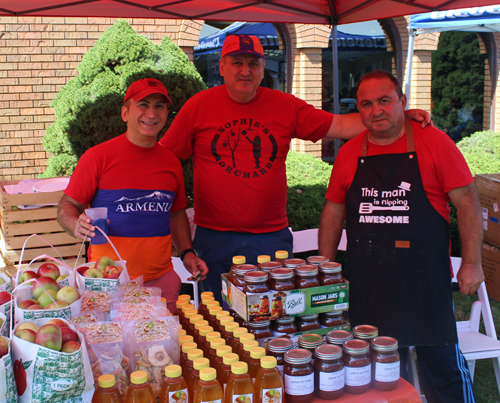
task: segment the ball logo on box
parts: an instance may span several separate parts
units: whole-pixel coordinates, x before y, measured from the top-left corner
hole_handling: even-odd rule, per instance
[[[300,293],[294,293],[286,296],[285,307],[285,312],[290,315],[295,314],[299,314],[305,311],[306,305],[306,298],[304,293],[298,292]]]

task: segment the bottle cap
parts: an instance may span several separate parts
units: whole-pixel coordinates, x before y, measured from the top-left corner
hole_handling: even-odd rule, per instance
[[[244,374],[248,372],[248,366],[246,362],[243,362],[239,361],[237,362],[233,362],[231,365],[231,372],[235,374]]]
[[[288,257],[288,251],[276,251],[275,255],[277,259],[287,259]]]
[[[204,327],[208,326],[208,321],[204,320],[199,320],[194,323],[195,329],[199,331],[202,327]]]
[[[183,294],[179,295],[179,296],[177,300],[178,301],[184,300],[191,301],[191,296],[188,294]]]
[[[233,256],[232,261],[233,264],[243,264],[247,261],[246,260],[245,256]]]
[[[214,331],[212,327],[210,326],[202,326],[204,327],[200,327],[199,330],[200,336],[206,337],[208,333],[210,333]]]
[[[202,299],[204,298],[202,297],[209,296],[214,296],[213,292],[209,291],[204,291],[206,292],[202,292],[200,296],[201,298]]]
[[[185,329],[180,329],[180,335],[181,337],[185,335],[187,335],[187,333]]]
[[[201,298],[201,303],[205,305],[206,305],[206,303],[210,301],[214,301],[215,299],[212,295],[208,295]]]
[[[216,379],[216,370],[213,368],[209,368],[204,368],[200,370],[200,379],[204,381],[210,381]]]
[[[181,346],[186,343],[193,342],[194,340],[195,339],[191,336],[186,334],[180,337],[180,342]]]
[[[245,351],[250,351],[252,348],[260,346],[256,340],[247,340],[243,343],[243,347]]]
[[[135,371],[137,372],[133,372],[130,376],[130,382],[137,385],[146,383],[148,380],[148,376],[146,372],[144,371]]]
[[[167,302],[166,298],[162,297],[161,297],[160,301],[166,303]]]
[[[215,316],[217,312],[221,311],[224,309],[220,306],[208,306],[209,312],[211,316]]]
[[[196,349],[191,350],[187,353],[188,355],[188,359],[191,361],[193,361],[198,358],[202,358],[203,356],[203,351],[199,349],[195,348]]]
[[[99,376],[98,381],[98,385],[103,388],[109,388],[115,385],[116,382],[115,379],[114,375],[110,374],[107,374]]]
[[[255,359],[259,359],[265,356],[266,354],[265,349],[261,347],[253,347],[250,351],[250,357]]]
[[[221,326],[225,326],[228,322],[234,322],[234,317],[230,316],[223,316],[219,321]]]
[[[176,303],[176,307],[177,309],[181,309],[184,306],[189,304],[189,301],[183,300],[178,300]]]
[[[216,352],[217,356],[222,357],[226,354],[231,353],[232,353],[232,349],[231,346],[226,345],[222,345],[222,346],[217,347]]]
[[[184,316],[186,319],[190,319],[192,316],[197,315],[198,315],[198,311],[195,309],[189,309],[185,311],[184,312]]]
[[[230,316],[230,313],[227,311],[222,310],[222,311],[217,312],[215,316],[216,316],[216,319],[220,321],[221,318],[228,316]]]
[[[194,314],[189,317],[190,323],[194,325],[194,323],[200,320],[204,320],[203,316],[199,314]]]
[[[261,365],[262,368],[271,369],[276,367],[277,365],[277,359],[273,356],[265,356],[260,359]]]
[[[195,309],[195,306],[189,303],[182,306],[182,311],[184,314],[186,310],[191,309]]]
[[[251,333],[244,333],[239,337],[239,341],[243,344],[246,340],[255,340],[255,335]]]
[[[182,374],[182,368],[178,365],[170,365],[166,367],[165,368],[165,376],[169,378],[176,378],[181,376]]]
[[[226,324],[224,328],[226,332],[231,333],[235,332],[233,331],[240,327],[238,323],[233,321]]]
[[[181,348],[183,353],[187,353],[186,354],[190,351],[194,349],[197,349],[197,344],[193,342],[187,342],[183,344],[182,344]]]
[[[216,350],[218,346],[219,347],[224,345],[226,344],[224,339],[220,338],[215,338],[210,341],[210,348]]]
[[[209,300],[205,302],[205,304],[207,307],[207,309],[214,306],[220,306],[220,303],[214,299],[215,300]]]
[[[238,361],[239,360],[239,356],[237,354],[233,353],[228,353],[223,356],[223,363],[226,365],[230,365],[233,363]]]
[[[257,258],[257,262],[260,263],[269,262],[271,259],[269,255],[259,255]]]
[[[210,365],[210,363],[208,359],[206,358],[198,358],[193,361],[193,368],[197,370],[203,369],[204,368],[208,368]]]
[[[243,327],[238,327],[240,328],[236,328],[233,332],[233,337],[239,339],[243,334],[248,333],[248,329],[247,329]]]
[[[206,339],[209,344],[212,340],[219,338],[221,338],[221,334],[218,332],[210,332],[206,334]]]

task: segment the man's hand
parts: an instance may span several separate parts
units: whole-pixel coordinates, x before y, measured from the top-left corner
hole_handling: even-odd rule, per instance
[[[79,215],[79,216],[74,229],[73,235],[78,238],[84,241],[90,241],[90,237],[95,237],[95,233],[96,229],[91,223],[91,219],[83,213]]]
[[[421,128],[424,128],[429,125],[432,127],[434,127],[431,117],[429,113],[423,110],[419,109],[412,109],[408,110],[405,110],[405,117],[408,119],[413,120],[419,122],[421,122]]]
[[[469,295],[474,294],[478,289],[480,285],[484,280],[484,274],[480,264],[468,264],[463,262],[457,274],[457,280],[460,287],[460,291],[462,294]]]
[[[189,281],[194,281],[198,282],[206,279],[208,272],[208,268],[205,262],[193,253],[189,251],[184,257],[183,263],[186,268],[193,276],[187,279]]]
[[[58,222],[61,226],[69,234],[85,241],[90,241],[90,237],[95,237],[95,227],[89,223],[91,223],[91,219],[83,213],[87,206],[78,202],[70,197],[64,194],[58,206]],[[87,233],[90,228],[91,232]]]

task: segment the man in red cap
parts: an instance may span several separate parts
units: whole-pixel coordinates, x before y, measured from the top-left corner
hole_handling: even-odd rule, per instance
[[[245,255],[248,263],[257,263],[257,255],[269,255],[273,258],[277,250],[287,250],[292,257],[292,235],[289,230],[286,209],[287,187],[285,163],[291,140],[295,138],[316,142],[324,137],[350,139],[364,130],[358,114],[334,115],[316,108],[295,96],[259,86],[264,76],[265,57],[263,48],[257,36],[231,35],[224,42],[219,63],[220,73],[224,78],[225,84],[199,93],[186,102],[160,143],[180,158],[186,159],[193,155],[194,179],[194,221],[197,227],[193,242],[195,250],[207,263],[212,275],[202,284],[219,298],[221,290],[220,274],[229,271],[232,256]],[[425,119],[418,111],[410,114],[418,120]]]
[[[81,157],[59,204],[58,221],[67,232],[83,240],[91,240],[97,231],[84,211],[86,207],[108,207],[108,235],[126,263],[130,278],[144,276],[145,285],[160,287],[172,313],[182,283],[172,267],[171,256],[172,241],[179,251],[191,250],[192,246],[188,222],[184,208],[186,204],[182,168],[177,158],[169,151],[157,143],[158,134],[166,122],[171,102],[166,87],[159,81],[149,77],[132,83],[126,93],[121,112],[122,119],[127,123],[127,130],[124,134],[91,148]],[[193,275],[201,274],[201,278],[205,277],[208,271],[205,263],[194,254],[187,253],[183,263]],[[118,259],[111,245],[107,243],[100,245],[91,245],[89,261],[104,256]]]

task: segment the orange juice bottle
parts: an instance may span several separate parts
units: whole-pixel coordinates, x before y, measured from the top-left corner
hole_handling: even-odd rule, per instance
[[[260,363],[261,358],[265,356],[266,352],[264,348],[260,347],[253,347],[250,351],[250,359],[248,364],[249,368],[248,370],[249,374],[252,379],[254,383],[256,378],[257,373],[261,366],[261,361]]]
[[[242,349],[242,344],[239,340],[241,335],[247,333],[248,333],[248,329],[244,327],[240,327],[233,330],[233,338],[229,340],[227,344],[230,345],[235,353],[239,354]]]
[[[206,320],[208,313],[207,303],[210,301],[215,301],[215,297],[214,299],[213,295],[204,295],[206,296],[201,296],[201,298],[198,309],[199,313],[203,315]]]
[[[172,399],[178,403],[188,403],[189,394],[186,381],[182,376],[182,371],[180,365],[170,365],[165,368],[165,378],[162,383],[159,398],[159,403],[170,403]]]
[[[240,361],[246,362],[248,366],[250,360],[250,350],[255,347],[259,347],[258,341],[254,340],[245,340],[244,344],[243,345],[243,354],[240,354]]]
[[[187,334],[192,335],[194,338],[196,343],[196,341],[195,324],[197,321],[204,320],[202,315],[198,314],[191,315],[188,317],[189,323],[188,323],[186,328]]]
[[[219,305],[209,305],[208,307],[209,313],[207,319],[209,323],[209,325],[215,328],[216,320],[216,313],[223,310],[223,308]]]
[[[215,325],[213,326],[215,330],[216,331],[221,332],[222,329],[221,328],[220,320],[224,317],[230,317],[230,315],[229,311],[227,311],[221,310],[216,313]]]
[[[186,362],[185,371],[185,373],[183,370],[183,375],[188,385],[190,385],[190,381],[192,376],[193,376],[193,369],[194,371],[193,361],[198,358],[203,358],[203,354],[202,350],[198,349],[195,349],[188,352],[188,358]]]
[[[214,368],[217,372],[218,378],[220,377],[222,373],[223,357],[225,354],[232,353],[232,351],[231,347],[226,345],[223,345],[216,348],[216,355]]]
[[[180,365],[182,369],[182,373],[185,378],[187,377],[186,367],[188,359],[188,355],[189,351],[196,349],[197,349],[197,344],[193,342],[187,342],[181,345]],[[193,336],[188,336],[191,337]]]
[[[193,369],[192,374],[189,380],[188,387],[189,392],[191,397],[189,399],[190,403],[193,403],[194,393],[195,389],[196,391],[197,384],[199,380],[199,374],[201,369],[210,367],[210,363],[208,358],[198,358],[193,361]]]
[[[183,300],[177,300],[176,303],[176,309],[173,314],[179,316],[179,320],[181,320],[183,318],[182,313],[182,307],[189,304],[189,301]]]
[[[210,345],[209,354],[211,366],[213,368],[215,368],[217,353],[216,354],[217,348],[218,348],[225,345],[226,344],[224,339],[220,338],[215,338],[210,341]]]
[[[123,401],[120,393],[117,387],[114,375],[108,374],[102,375],[98,378],[98,386],[96,389],[92,399],[92,403],[122,403]]]
[[[148,381],[148,376],[146,372],[142,371],[136,371],[131,374],[130,379],[130,384],[128,388],[125,400],[125,403],[156,403],[156,399],[153,391]]]
[[[216,377],[216,373],[215,369],[211,368],[204,368],[200,370],[200,380],[197,385],[194,396],[193,403],[224,403],[224,396],[223,391],[219,382]]]
[[[210,326],[203,326],[199,328],[198,348],[202,350],[204,352],[204,356],[208,356],[208,350],[206,345],[207,341],[207,334],[213,332],[213,328]],[[199,323],[198,321],[197,324]]]
[[[258,371],[255,381],[254,403],[262,403],[265,401],[272,401],[275,403],[283,403],[283,381],[280,370],[277,367],[277,359],[272,356],[265,356],[260,359],[261,367]]]
[[[183,310],[184,318],[183,322],[181,323],[182,329],[186,330],[187,334],[193,336],[191,329],[189,328],[190,322],[190,318],[193,316],[198,315],[198,311],[196,309],[192,308],[192,309]]]
[[[199,329],[204,326],[208,326],[208,321],[201,319],[202,320],[197,320],[194,324],[194,332],[193,336],[195,341],[199,346],[200,350],[201,349],[199,340],[200,336],[200,334]]]
[[[224,330],[221,332],[222,336],[221,337],[227,340],[227,344],[231,346],[234,351],[234,343],[230,343],[233,338],[233,333],[235,329],[240,327],[241,326],[237,323],[233,321],[234,322],[229,322],[224,326]]]
[[[250,377],[248,373],[248,367],[247,363],[239,361],[231,364],[231,373],[228,380],[225,392],[225,402],[253,402],[254,388]]]
[[[234,362],[238,362],[239,358],[237,354],[233,353],[228,353],[223,356],[223,362],[221,374],[219,374],[219,378],[218,378],[224,390],[225,391],[229,377],[231,374],[231,366]]]
[[[240,361],[242,361],[241,357],[244,355],[244,351],[243,347],[244,343],[250,340],[255,340],[255,335],[247,332],[247,333],[242,334],[240,335],[238,340],[237,345],[238,350],[236,352],[240,357]]]
[[[210,347],[211,341],[217,338],[221,338],[222,337],[220,333],[219,332],[211,331],[213,332],[208,332],[206,335],[205,349],[207,352],[207,356],[209,356],[210,352]],[[215,350],[214,353],[215,355]]]

